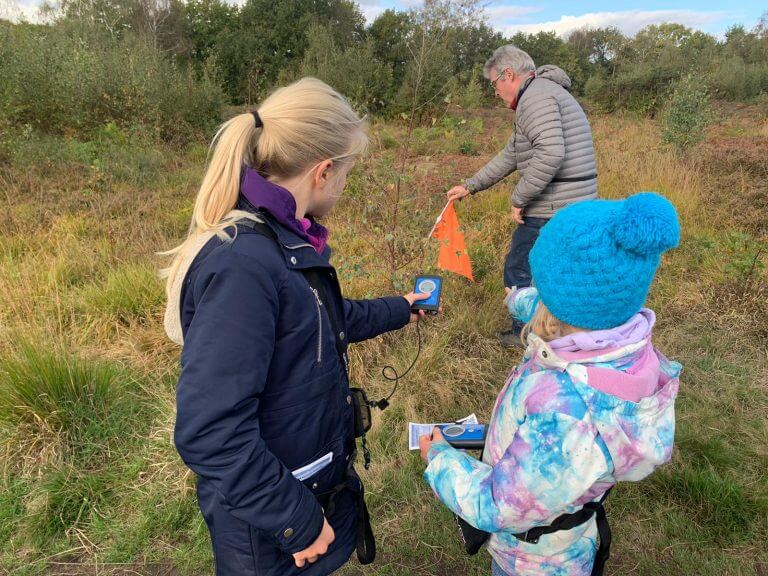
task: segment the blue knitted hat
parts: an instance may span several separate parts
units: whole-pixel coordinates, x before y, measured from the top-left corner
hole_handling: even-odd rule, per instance
[[[542,301],[558,320],[577,327],[595,330],[613,328],[624,323],[642,308],[663,252],[678,245],[680,238],[680,229],[675,208],[667,199],[655,193],[643,192],[622,200],[595,200],[579,202],[562,209],[543,227],[529,255],[533,280]]]

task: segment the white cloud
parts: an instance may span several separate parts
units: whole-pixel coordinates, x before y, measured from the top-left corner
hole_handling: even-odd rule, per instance
[[[387,9],[377,0],[361,0],[363,1],[358,1],[359,7],[368,24],[370,24],[382,13]]]
[[[493,26],[498,28],[499,24],[503,24],[510,20],[515,20],[528,15],[542,11],[542,7],[510,5],[503,5],[501,6],[491,6],[485,8],[484,13],[488,22]]]
[[[516,20],[531,14],[542,11],[542,8],[533,6],[507,5],[498,5],[496,6],[484,4],[483,11],[483,15],[491,26],[498,29],[502,27],[510,21]],[[366,20],[370,23],[380,14],[386,9],[382,4],[382,0],[357,0],[362,12],[366,16]],[[424,5],[424,0],[398,0],[390,7],[398,11],[402,10],[419,9]]]
[[[18,2],[15,0],[0,0],[0,19],[5,19],[14,22],[25,21],[35,23],[41,22],[44,20],[40,14],[39,5],[33,2],[29,3]]]
[[[535,33],[541,31],[553,31],[562,36],[578,29],[588,27],[592,28],[614,26],[618,28],[627,35],[632,35],[648,25],[669,22],[679,23],[692,28],[699,28],[728,16],[722,12],[701,12],[686,10],[667,10],[647,11],[634,10],[630,11],[589,13],[578,16],[563,15],[559,20],[538,23],[524,24],[512,24],[497,29],[510,36],[517,32]]]

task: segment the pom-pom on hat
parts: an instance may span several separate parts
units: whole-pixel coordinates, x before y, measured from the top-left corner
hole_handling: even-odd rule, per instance
[[[655,193],[642,192],[623,200],[592,200],[575,203],[559,211],[542,229],[529,255],[533,280],[542,301],[558,320],[577,327],[595,330],[612,328],[623,324],[643,307],[662,253],[679,245],[680,228],[675,208],[667,199]]]

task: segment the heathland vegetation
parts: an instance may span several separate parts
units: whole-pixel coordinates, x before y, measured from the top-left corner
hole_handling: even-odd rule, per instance
[[[630,38],[613,29],[577,31],[565,38],[545,33],[504,38],[485,23],[472,3],[434,2],[416,12],[386,12],[367,25],[355,3],[344,0],[272,2],[249,0],[238,7],[217,0],[65,2],[46,25],[0,22],[0,196],[6,203],[0,224],[0,574],[210,574],[209,539],[195,502],[193,478],[173,449],[174,393],[180,350],[166,339],[162,330],[163,288],[156,271],[166,263],[156,252],[175,246],[185,233],[215,126],[231,112],[254,104],[275,85],[309,73],[327,80],[371,115],[372,150],[351,175],[345,195],[330,222],[335,265],[350,297],[408,289],[416,272],[433,270],[435,247],[423,241],[451,186],[470,174],[502,147],[512,128],[513,112],[496,108],[479,68],[495,47],[509,40],[530,52],[538,64],[556,64],[568,72],[591,117],[598,157],[601,196],[619,197],[641,190],[658,190],[676,203],[683,226],[682,246],[666,256],[649,300],[659,317],[656,345],[684,366],[678,413],[677,446],[672,463],[644,482],[619,486],[609,504],[615,543],[608,574],[677,575],[764,574],[768,567],[768,352],[768,32],[765,22],[731,29],[720,39],[672,23],[649,27]],[[428,493],[418,457],[406,451],[406,422],[489,414],[493,399],[518,356],[498,346],[493,333],[504,324],[500,267],[513,224],[506,197],[513,180],[459,205],[477,283],[449,277],[442,316],[422,329],[423,354],[385,412],[376,414],[370,438],[373,464],[365,476],[381,557],[370,568],[351,564],[343,574],[422,575],[487,574],[487,558],[464,556],[453,520]],[[389,388],[380,373],[383,364],[409,365],[417,338],[411,329],[351,348],[352,380],[377,398]]]

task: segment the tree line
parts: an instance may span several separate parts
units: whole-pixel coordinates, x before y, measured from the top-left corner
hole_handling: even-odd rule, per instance
[[[108,122],[141,124],[166,139],[187,138],[219,121],[222,106],[256,104],[273,86],[307,74],[326,80],[368,113],[395,116],[425,115],[448,103],[470,107],[492,102],[493,95],[488,82],[482,78],[482,65],[496,47],[509,42],[529,52],[537,65],[554,64],[564,69],[573,81],[573,91],[606,111],[624,108],[655,114],[680,82],[694,78],[712,98],[747,102],[768,92],[768,17],[764,16],[754,27],[733,26],[720,38],[675,23],[648,26],[630,38],[615,28],[582,29],[562,38],[553,32],[517,33],[507,38],[486,23],[480,3],[464,0],[428,0],[422,8],[406,11],[386,10],[368,25],[358,5],[350,0],[248,0],[240,6],[217,0],[62,0],[47,25],[0,23],[0,122],[27,125],[53,132],[88,130]]]

